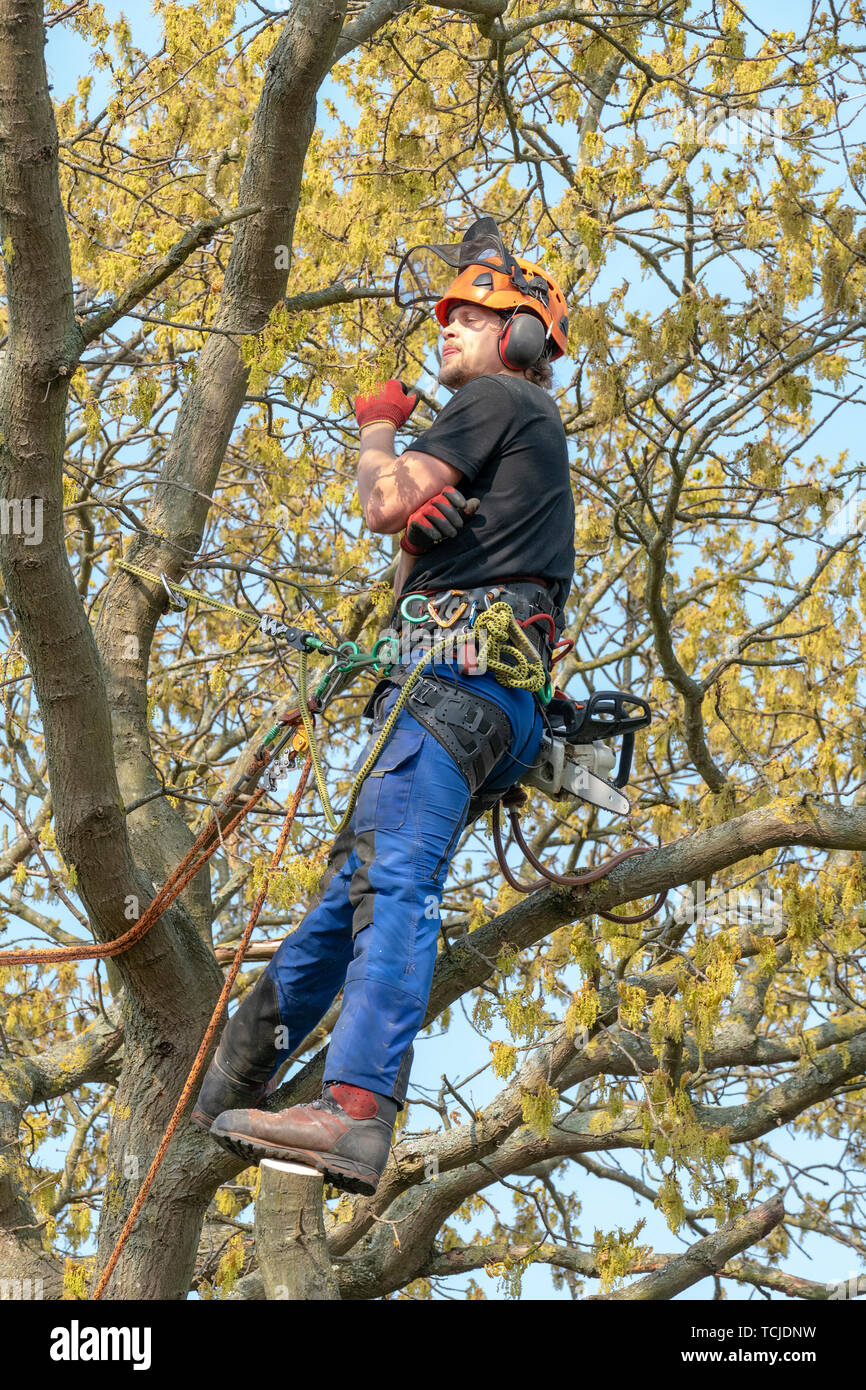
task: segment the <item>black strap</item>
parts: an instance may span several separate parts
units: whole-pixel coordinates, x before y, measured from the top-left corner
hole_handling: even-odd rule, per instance
[[[473,795],[488,777],[513,740],[512,726],[506,713],[494,700],[432,674],[419,677],[404,706],[453,758]],[[364,715],[375,715],[379,698],[392,686],[402,687],[411,675],[409,668],[394,666],[391,675],[377,685],[364,711]]]

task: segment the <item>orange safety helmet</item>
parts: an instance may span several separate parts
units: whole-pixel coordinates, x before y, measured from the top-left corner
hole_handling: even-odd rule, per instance
[[[568,312],[564,295],[548,273],[541,267],[508,253],[494,219],[482,216],[466,233],[457,246],[425,245],[414,247],[401,259],[395,282],[395,297],[397,304],[411,304],[437,297],[427,289],[433,278],[421,253],[431,252],[459,272],[435,305],[434,312],[440,324],[446,326],[451,308],[460,303],[475,303],[509,316],[500,341],[500,355],[506,365],[527,366],[539,359],[555,360],[567,352]],[[416,292],[407,296],[399,284],[407,271]]]

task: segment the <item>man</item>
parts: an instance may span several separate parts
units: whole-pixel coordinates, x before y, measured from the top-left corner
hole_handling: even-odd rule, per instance
[[[396,1115],[405,1100],[413,1041],[424,1021],[436,958],[439,901],[459,834],[480,807],[492,804],[536,759],[543,727],[540,707],[528,690],[506,687],[489,674],[464,674],[450,663],[425,674],[408,700],[360,793],[351,823],[334,843],[318,898],[296,932],[290,934],[224,1029],[192,1119],[222,1144],[251,1161],[284,1160],[321,1173],[338,1188],[373,1193],[389,1156]],[[399,456],[393,438],[412,413],[417,397],[393,380],[355,403],[360,432],[358,489],[366,523],[376,533],[405,532],[394,595],[401,596],[411,571],[412,591],[437,614],[456,588],[464,628],[494,594],[508,600],[547,669],[572,579],[574,515],[564,430],[555,405],[541,386],[552,378],[549,363],[566,349],[567,319],[561,292],[541,271],[508,255],[492,219],[480,219],[456,249],[458,275],[435,309],[442,331],[441,383],[455,392],[433,425]],[[282,1062],[320,1020],[342,986],[345,998],[327,1052],[322,1100],[273,1113],[255,1109]],[[407,672],[393,669],[371,700],[375,735],[395,702]],[[474,513],[460,490],[472,487],[477,503]],[[436,637],[437,626],[425,606],[425,619]]]

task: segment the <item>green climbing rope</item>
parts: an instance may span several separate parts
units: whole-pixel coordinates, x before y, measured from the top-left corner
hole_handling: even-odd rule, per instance
[[[256,614],[247,612],[192,588],[182,586],[173,581],[149,571],[119,557],[115,562],[116,567],[154,583],[158,586],[161,584],[173,593],[238,618],[248,624],[257,626],[260,620]]]

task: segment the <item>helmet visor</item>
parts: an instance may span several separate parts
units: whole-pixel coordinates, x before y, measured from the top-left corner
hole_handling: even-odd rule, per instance
[[[394,301],[402,307],[439,300],[442,293],[442,263],[459,272],[471,265],[477,264],[511,276],[516,264],[505,246],[494,220],[484,216],[471,226],[459,244],[420,244],[409,249],[400,261],[395,278]]]

